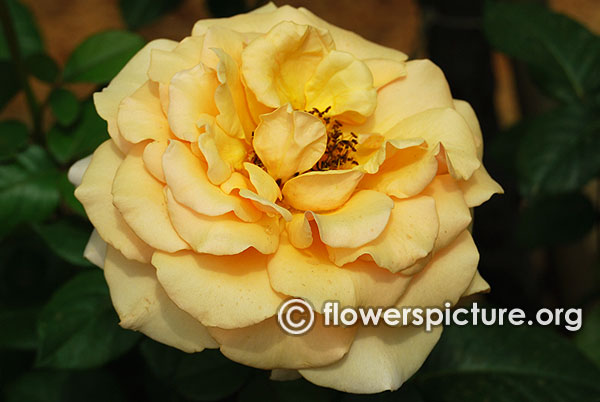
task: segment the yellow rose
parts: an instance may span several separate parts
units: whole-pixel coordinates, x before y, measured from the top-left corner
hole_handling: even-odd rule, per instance
[[[189,353],[217,347],[229,358],[249,366],[274,370],[273,377],[287,376],[293,369],[314,384],[364,394],[396,389],[419,368],[439,338],[442,329],[426,332],[422,327],[324,327],[321,319],[323,301],[336,300],[343,306],[440,306],[489,287],[477,272],[478,253],[468,230],[471,219],[470,209],[502,191],[482,166],[482,137],[475,114],[466,102],[453,100],[442,71],[428,60],[407,61],[403,53],[368,42],[355,34],[329,24],[303,8],[279,7],[270,4],[249,14],[197,22],[191,35],[180,42],[156,40],[146,45],[94,99],[99,115],[107,121],[110,139],[70,171],[74,181],[85,171],[76,192],[95,228],[85,255],[103,268],[122,325]],[[288,297],[299,297],[311,302],[317,313],[315,328],[303,336],[287,336],[277,325],[276,312]]]

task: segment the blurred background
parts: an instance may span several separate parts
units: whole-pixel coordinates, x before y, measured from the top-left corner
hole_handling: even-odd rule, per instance
[[[202,352],[203,357],[184,355],[119,328],[101,277],[81,256],[91,228],[66,179],[66,169],[106,139],[105,123],[96,115],[89,96],[104,85],[145,42],[159,37],[180,40],[189,34],[196,19],[227,16],[253,9],[262,3],[246,0],[0,0],[2,28],[0,49],[0,388],[7,401],[288,400],[516,401],[579,400],[600,401],[600,228],[598,216],[600,201],[600,3],[596,0],[560,0],[503,2],[423,0],[326,1],[310,0],[274,3],[305,7],[329,22],[355,32],[376,43],[399,49],[413,58],[430,58],[444,70],[454,97],[470,102],[479,117],[485,144],[484,166],[506,191],[475,210],[474,236],[481,254],[480,273],[491,284],[492,292],[472,300],[498,307],[519,307],[533,315],[541,307],[583,308],[584,327],[575,334],[562,328],[449,328],[420,373],[398,392],[371,397],[352,397],[297,381],[286,384],[268,382],[266,372],[246,369],[223,360],[217,352]],[[97,338],[110,332],[112,342]]]

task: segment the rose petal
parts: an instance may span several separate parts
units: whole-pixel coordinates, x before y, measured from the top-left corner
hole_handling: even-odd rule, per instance
[[[69,168],[67,176],[68,180],[72,184],[76,187],[81,185],[82,180],[85,172],[90,164],[93,155],[88,155],[88,156],[77,161]]]
[[[490,176],[483,165],[474,171],[472,176],[467,180],[458,180],[457,183],[463,193],[464,198],[468,207],[472,208],[480,205],[490,199],[493,194],[503,194],[504,191],[500,185],[495,181]]]
[[[112,186],[115,175],[124,157],[112,140],[108,140],[99,146],[94,153],[90,164],[85,173],[81,184],[75,191],[75,196],[83,205],[87,215],[102,239],[122,252],[127,258],[142,262],[149,262],[153,251],[151,247],[142,241],[127,224],[119,212],[113,204]]]
[[[170,82],[169,89],[169,104],[168,121],[172,131],[177,137],[187,141],[194,142],[196,141],[200,133],[196,123],[203,114],[216,115],[218,110],[215,104],[213,95],[219,83],[215,72],[207,68],[203,64],[200,64],[188,70],[184,70],[180,71],[174,75]]]
[[[158,180],[163,183],[166,182],[162,166],[162,159],[163,155],[166,150],[168,145],[168,141],[154,141],[149,143],[148,143],[144,149],[142,156],[144,164],[147,170]]]
[[[142,157],[145,144],[138,144],[133,147],[116,172],[112,187],[113,203],[121,213],[123,218],[141,239],[154,248],[170,252],[189,249],[188,245],[181,239],[173,227],[168,214],[163,189],[164,185],[158,181],[145,169]]]
[[[326,129],[322,121],[317,117],[305,112],[292,110],[289,104],[261,117],[261,122],[254,132],[253,146],[256,153],[272,177],[286,181],[296,173],[301,173],[311,168],[321,157],[325,151],[327,139]]]
[[[178,141],[171,141],[163,157],[163,165],[166,181],[176,200],[180,203],[203,215],[214,216],[223,215],[232,211],[241,219],[248,222],[256,221],[260,218],[261,212],[254,208],[250,202],[235,196],[225,194],[221,189],[210,182],[206,174],[206,168],[203,162],[196,158],[184,144]]]
[[[107,247],[107,243],[101,238],[97,230],[95,228],[91,234],[89,239],[85,247],[83,255],[88,261],[102,269],[104,265],[104,261],[106,256]]]
[[[351,196],[364,174],[363,172],[356,170],[332,170],[330,171],[315,171],[307,172],[291,179],[286,182],[283,187],[283,194],[286,202],[294,208],[301,210],[323,211],[336,209],[345,203]]]
[[[363,255],[370,255],[377,265],[394,273],[411,266],[421,259],[425,257],[432,251],[438,232],[439,225],[435,202],[433,198],[426,196],[419,196],[402,200],[394,200],[394,205],[387,225],[381,235],[374,240],[358,248],[342,248],[328,247],[330,257],[334,263],[340,266],[356,260]]]
[[[442,332],[442,327],[435,327],[430,333],[419,327],[394,327],[381,326],[377,327],[360,327],[357,332],[356,337],[347,355],[338,362],[331,365],[318,368],[301,369],[300,374],[309,381],[319,386],[330,387],[344,392],[359,393],[376,393],[384,391],[395,391],[419,369],[437,342]]]
[[[158,90],[158,84],[151,81],[146,81],[139,89],[129,96],[124,98],[119,107],[117,121],[119,130],[124,139],[132,143],[138,143],[150,139],[158,141],[165,141],[172,137],[167,119],[163,113]]]
[[[216,256],[208,254],[196,254],[192,252],[182,252],[175,254],[160,252],[153,253],[152,263],[157,269],[157,277],[170,298],[181,308],[205,325],[227,329],[245,327],[255,324],[275,315],[284,298],[273,291],[270,285],[266,270],[266,256],[254,251],[249,250],[243,253],[232,256]]]
[[[125,328],[140,331],[153,339],[189,353],[201,351],[205,348],[214,348],[218,346],[203,326],[188,314],[177,307],[168,297],[158,282],[155,268],[149,264],[144,264],[127,259],[114,248],[109,247],[107,254],[104,272],[110,291],[112,302],[121,320],[120,325]]]
[[[298,371],[294,369],[273,369],[270,374],[269,379],[275,381],[289,381],[296,380],[302,378]]]
[[[473,295],[479,293],[486,293],[490,291],[490,285],[483,279],[477,270],[471,281],[471,282],[467,288],[460,297],[465,297]]]
[[[173,76],[180,71],[189,69],[197,65],[200,61],[201,52],[204,44],[204,37],[187,37],[173,47],[164,49],[154,49],[151,51],[150,60],[148,68],[148,78],[165,86],[168,86]]]
[[[167,189],[167,207],[174,226],[179,234],[196,252],[217,255],[229,255],[238,254],[251,247],[264,254],[270,254],[276,251],[279,240],[279,222],[277,218],[264,216],[256,222],[251,223],[240,221],[234,214],[230,213],[221,216],[213,217],[199,214],[178,203],[174,198],[171,192]]]
[[[291,213],[287,209],[268,200],[260,196],[254,192],[249,190],[243,189],[239,189],[239,196],[243,198],[251,201],[256,208],[266,213],[271,216],[279,215],[284,218],[285,221],[290,221],[292,217]]]
[[[307,82],[312,76],[321,60],[334,46],[333,40],[327,32],[308,25],[299,25],[290,21],[282,21],[271,29],[267,34],[258,37],[247,46],[242,53],[242,73],[246,84],[254,93],[259,101],[267,106],[276,108],[290,102],[295,110],[305,109],[306,103],[304,89]]]
[[[311,111],[314,107],[322,111],[330,107],[329,114],[336,116],[339,120],[357,123],[363,123],[368,116],[372,114],[376,106],[377,92],[373,86],[373,78],[369,69],[366,64],[357,59],[351,54],[333,50],[322,59],[311,78],[305,85],[306,109]]]
[[[311,246],[313,242],[312,228],[304,213],[295,213],[290,221],[285,223],[289,241],[296,249],[303,249]]]
[[[267,200],[274,203],[277,199],[281,199],[282,197],[281,191],[273,178],[262,169],[255,165],[247,162],[246,161],[243,165],[249,176],[250,181],[256,190],[257,194]]]
[[[131,145],[121,136],[117,123],[117,118],[119,106],[122,100],[136,91],[148,78],[146,72],[150,63],[150,55],[153,49],[158,49],[168,51],[172,50],[178,43],[164,38],[150,42],[133,57],[113,79],[109,85],[100,92],[94,93],[93,97],[97,112],[103,119],[107,121],[109,134],[121,151],[126,153]]]
[[[372,58],[370,59],[363,60],[371,72],[373,79],[373,85],[375,88],[379,88],[397,79],[407,75],[406,62],[388,59],[378,58]]]
[[[471,130],[477,152],[477,155],[480,160],[482,160],[483,154],[483,141],[481,129],[476,115],[473,109],[469,103],[465,101],[461,100],[454,99],[453,102],[455,110],[463,117],[469,126]]]

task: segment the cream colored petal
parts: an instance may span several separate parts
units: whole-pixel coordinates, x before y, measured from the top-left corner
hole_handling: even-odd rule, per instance
[[[146,144],[138,144],[133,147],[120,166],[116,173],[112,187],[113,203],[121,213],[123,218],[139,237],[154,248],[166,251],[173,252],[190,248],[176,232],[169,218],[163,189],[164,185],[158,181],[145,169],[142,157],[143,151]]]
[[[420,193],[434,178],[438,170],[438,163],[435,155],[439,152],[439,147],[434,147],[431,149],[423,145],[397,149],[392,148],[395,152],[387,152],[388,156],[383,164],[381,164],[376,174],[366,175],[360,183],[361,188],[376,190],[398,198],[404,198],[411,197]]]
[[[453,108],[454,104],[447,81],[441,69],[429,60],[411,60],[406,63],[407,75],[387,85],[378,90],[377,107],[372,115],[358,132],[365,133],[377,132],[382,133],[386,132],[403,119],[432,108]]]
[[[473,295],[479,293],[486,293],[490,291],[490,285],[483,279],[478,271],[476,271],[467,289],[463,293],[460,297],[465,297]]]
[[[90,164],[93,155],[88,155],[88,156],[77,161],[69,168],[67,176],[68,180],[72,184],[76,187],[80,185],[82,181],[85,172]]]
[[[219,84],[214,70],[207,69],[204,65],[200,64],[188,70],[184,70],[179,72],[174,75],[170,82],[169,89],[169,104],[168,121],[172,131],[177,137],[187,141],[193,142],[197,140],[200,132],[197,126],[198,121],[203,114],[214,115],[218,113],[214,100],[214,92]]]
[[[244,35],[234,30],[225,27],[217,26],[213,26],[208,29],[204,35],[204,40],[201,57],[202,63],[212,69],[217,70],[217,66],[223,61],[222,55],[227,55],[235,64],[241,64],[241,54],[245,44],[245,39]]]
[[[406,62],[388,59],[378,58],[369,59],[363,60],[370,70],[373,77],[373,87],[379,88],[397,79],[407,75]]]
[[[249,176],[249,179],[255,189],[257,194],[267,200],[267,201],[274,202],[282,197],[281,191],[274,179],[261,168],[251,163],[245,162],[243,165]]]
[[[225,182],[220,185],[221,190],[226,194],[231,194],[234,190],[245,189],[249,189],[252,185],[249,179],[245,177],[245,176],[238,172],[233,172],[229,179]]]
[[[356,260],[363,255],[370,255],[377,265],[394,273],[398,272],[413,265],[419,260],[427,256],[432,250],[438,233],[439,225],[435,202],[433,198],[426,196],[419,196],[402,200],[395,200],[387,226],[378,238],[358,248],[328,248],[329,254],[333,262],[340,266]]]
[[[383,135],[374,133],[375,134],[359,135],[357,151],[354,155],[355,160],[359,163],[359,169],[371,174],[377,173],[380,167],[388,157],[391,158],[397,150],[426,145],[424,139],[420,138],[403,139],[401,138],[386,139]]]
[[[84,250],[83,255],[86,259],[98,267],[103,268],[107,250],[107,244],[100,236],[97,230],[94,228]]]
[[[212,335],[221,345],[221,352],[230,359],[249,366],[265,369],[293,369],[320,366],[330,364],[342,358],[349,348],[356,332],[356,328],[325,327],[321,316],[316,314],[314,327],[308,332],[301,336],[294,336],[286,334],[278,325],[276,317],[271,318],[249,327],[229,330],[217,328],[208,329]]]
[[[175,200],[171,192],[167,189],[167,206],[173,225],[179,234],[196,252],[217,255],[229,255],[238,254],[252,247],[264,254],[270,254],[276,251],[279,241],[279,218],[265,215],[258,221],[250,223],[241,221],[232,213],[214,217],[199,214],[180,204]]]
[[[370,190],[361,190],[353,195],[343,206],[334,211],[320,214],[311,213],[319,229],[320,239],[327,245],[333,247],[359,247],[377,238],[384,230],[389,220],[394,203],[391,198],[382,193]]]
[[[148,70],[148,78],[163,85],[168,86],[173,76],[180,71],[189,69],[199,64],[202,50],[204,43],[204,37],[187,37],[173,47],[165,49],[155,49],[151,51]]]
[[[157,269],[157,277],[170,298],[181,308],[205,325],[227,329],[245,327],[255,324],[275,315],[284,298],[273,291],[270,285],[266,270],[266,256],[254,251],[249,250],[244,253],[232,256],[217,256],[206,254],[196,254],[192,252],[182,252],[175,254],[156,252],[152,259],[152,263]]]
[[[436,327],[431,332],[427,332],[421,327],[399,327],[395,328],[384,326],[377,327],[362,327],[358,329],[355,339],[347,355],[338,362],[321,368],[310,368],[300,370],[300,374],[309,381],[320,386],[333,388],[345,392],[367,394],[385,391],[395,391],[415,373],[421,366],[439,339],[442,331],[442,327]]]
[[[387,59],[400,62],[405,61],[409,56],[395,49],[385,47],[367,40],[355,33],[338,27],[323,20],[305,8],[301,7],[297,10],[308,19],[308,23],[317,27],[328,30],[334,41],[337,50],[343,51],[351,53],[356,57],[360,59],[369,59],[376,58]],[[278,8],[280,10],[287,6]]]
[[[269,379],[275,381],[289,381],[296,380],[302,378],[298,371],[294,369],[273,369],[270,374]]]
[[[286,223],[286,229],[289,241],[296,249],[303,249],[311,246],[313,242],[312,228],[309,221],[306,217],[304,213],[295,213],[290,221]]]
[[[336,209],[344,204],[350,197],[358,184],[364,175],[363,172],[356,170],[333,170],[331,171],[312,171],[293,178],[287,181],[283,187],[283,193],[285,201],[294,208],[299,210],[324,211]]]
[[[461,100],[454,99],[453,101],[455,110],[463,117],[469,126],[471,130],[477,152],[478,158],[482,161],[483,153],[483,140],[481,128],[479,122],[475,113],[473,109],[469,103],[465,101]]]
[[[158,91],[158,84],[148,80],[141,87],[128,97],[124,98],[119,107],[117,122],[120,133],[126,140],[132,143],[138,143],[150,139],[158,141],[165,141],[172,137],[167,119],[163,112]]]
[[[384,134],[388,138],[421,138],[425,139],[429,147],[434,148],[439,142],[443,145],[448,163],[448,169],[454,178],[467,180],[482,164],[477,157],[476,149],[470,129],[463,118],[453,109],[446,109],[431,109],[412,116],[401,121]]]
[[[415,275],[408,289],[398,302],[396,306],[413,307],[443,307],[445,302],[456,303],[469,286],[476,271],[479,259],[479,254],[470,234],[466,229],[452,244],[436,253],[430,263],[419,273]]]
[[[329,113],[340,120],[356,123],[362,123],[372,114],[376,106],[377,92],[373,86],[373,77],[367,65],[350,54],[333,50],[322,59],[311,78],[305,85],[306,105],[306,111],[315,108],[322,111],[330,107]]]
[[[206,165],[192,154],[190,150],[182,143],[178,141],[171,141],[163,156],[163,168],[167,184],[177,201],[202,215],[215,216],[223,215],[232,211],[241,219],[248,222],[258,220],[262,214],[248,201],[236,196],[225,194],[221,189],[210,182],[206,173]]]
[[[117,118],[119,106],[122,100],[126,97],[134,93],[148,79],[147,72],[150,61],[150,55],[153,49],[168,51],[172,50],[178,43],[164,38],[150,42],[133,57],[117,75],[106,88],[101,91],[94,94],[94,103],[100,117],[107,121],[109,133],[121,151],[127,152],[131,145],[121,136],[117,123]]]
[[[252,191],[244,189],[240,189],[238,193],[240,197],[251,201],[256,208],[266,213],[271,216],[281,216],[286,221],[290,221],[292,217],[291,213],[287,209],[268,200],[264,198]]]
[[[296,173],[302,173],[312,167],[322,156],[325,151],[327,139],[326,129],[322,121],[317,117],[305,112],[292,110],[289,104],[261,117],[261,122],[254,132],[253,148],[271,176],[284,182],[290,178]]]
[[[439,232],[435,243],[434,250],[438,250],[447,246],[468,227],[472,220],[470,211],[458,186],[452,177],[448,174],[444,175],[436,176],[429,186],[421,194],[430,196],[435,200],[435,204],[439,221]]]
[[[272,286],[276,291],[296,297],[300,297],[312,303],[316,311],[322,312],[324,303],[331,300],[339,301],[341,306],[370,306],[393,305],[406,290],[412,278],[399,274],[393,274],[386,270],[378,267],[372,262],[366,261],[359,261],[347,265],[341,268],[335,265],[330,261],[322,244],[316,243],[309,248],[302,250],[297,249],[288,242],[286,234],[282,234],[278,251],[269,258],[267,267]]]
[[[75,196],[83,205],[88,217],[104,241],[121,251],[127,258],[142,262],[149,262],[153,252],[152,248],[141,240],[127,224],[119,212],[113,204],[112,186],[115,175],[124,157],[112,140],[108,140],[99,146],[94,153],[90,164],[85,173],[81,184],[75,191]]]
[[[490,199],[493,194],[503,194],[504,191],[500,185],[495,181],[490,176],[483,165],[474,171],[472,176],[467,180],[458,180],[457,183],[463,193],[463,195],[468,206],[472,208],[480,205]]]
[[[304,92],[304,87],[315,71],[320,61],[334,46],[333,41],[327,32],[308,25],[299,25],[289,21],[283,21],[278,24],[265,35],[260,36],[251,42],[242,53],[242,73],[246,84],[254,93],[259,101],[267,106],[276,108],[290,102],[294,109],[305,109],[306,102]]]
[[[107,254],[104,272],[113,304],[121,320],[120,325],[125,328],[140,331],[155,340],[189,353],[201,351],[205,348],[214,348],[218,346],[203,326],[188,314],[177,307],[168,297],[157,280],[155,268],[149,264],[144,264],[127,259],[115,249],[110,247]]]
[[[233,170],[232,166],[224,160],[219,151],[220,151],[215,139],[214,126],[211,130],[207,125],[207,132],[199,136],[197,144],[207,164],[207,169],[206,174],[210,181],[215,185],[219,185],[226,181],[230,176]],[[217,130],[221,130],[218,127]]]
[[[168,146],[168,141],[154,141],[149,143],[148,143],[144,149],[142,157],[144,164],[146,168],[155,178],[163,183],[166,182],[162,166],[162,157]]]

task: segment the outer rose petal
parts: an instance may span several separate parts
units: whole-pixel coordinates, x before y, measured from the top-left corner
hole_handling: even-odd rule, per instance
[[[244,253],[232,256],[217,256],[206,254],[196,254],[192,252],[182,252],[175,254],[159,252],[154,253],[152,263],[157,269],[157,277],[170,298],[181,308],[205,325],[227,329],[244,327],[255,324],[275,315],[279,306],[284,299],[271,288],[265,267],[267,257],[255,251],[248,250]]]
[[[87,243],[83,254],[86,259],[95,265],[102,269],[103,268],[107,250],[107,244],[100,236],[97,230],[94,229]]]
[[[343,357],[350,347],[356,332],[356,328],[328,327],[323,327],[323,317],[316,313],[314,327],[308,332],[300,336],[292,336],[282,331],[275,316],[255,325],[243,328],[226,330],[218,328],[208,328],[211,334],[221,346],[222,353],[230,359],[249,366],[265,369],[279,368],[284,369],[292,369],[323,366],[334,362]]]
[[[361,190],[353,195],[348,202],[338,209],[330,212],[320,214],[312,213],[318,227],[321,240],[327,245],[333,247],[359,247],[377,238],[384,230],[388,222],[394,204],[391,198],[382,193],[370,190]]]
[[[201,351],[205,348],[214,348],[218,346],[203,326],[188,314],[177,307],[168,297],[158,282],[155,268],[149,264],[144,264],[126,259],[123,255],[113,248],[109,247],[106,259],[104,272],[110,291],[112,302],[121,320],[120,325],[125,328],[139,331],[156,340],[189,353]]]
[[[406,76],[407,71],[405,62],[396,61],[388,59],[378,58],[373,58],[369,59],[363,60],[371,72],[373,79],[373,86],[377,88],[381,87],[399,78]]]
[[[322,59],[311,78],[305,85],[306,103],[306,109],[311,111],[313,107],[322,111],[330,107],[329,113],[340,120],[358,123],[364,122],[367,116],[371,115],[376,106],[377,93],[373,85],[373,78],[369,69],[366,65],[351,54],[333,50]]]
[[[477,155],[480,160],[482,160],[483,154],[483,141],[481,129],[476,115],[472,107],[468,102],[462,100],[454,99],[453,101],[455,110],[463,117],[469,126],[471,130],[477,151]]]
[[[396,306],[411,307],[417,306],[436,307],[442,307],[446,301],[455,304],[469,286],[476,271],[479,258],[479,254],[470,234],[466,229],[451,245],[435,254],[431,262],[419,273],[415,275],[408,289],[398,302]]]
[[[459,180],[457,183],[463,193],[463,195],[467,204],[470,208],[478,206],[490,199],[493,194],[503,194],[504,191],[500,185],[490,177],[483,164],[480,168],[474,171],[472,176],[467,180]]]
[[[86,157],[81,159],[76,162],[69,168],[68,172],[67,177],[70,183],[77,187],[81,184],[84,174],[90,164],[93,155],[89,155]]]
[[[93,154],[92,160],[83,177],[82,183],[75,191],[75,196],[83,205],[90,220],[102,238],[108,243],[119,250],[128,258],[143,262],[149,262],[152,254],[153,249],[140,239],[127,224],[120,213],[113,204],[113,198],[111,192],[114,177],[124,157],[112,140],[108,140],[99,146]]]
[[[270,374],[269,379],[275,381],[290,381],[302,378],[298,371],[293,369],[273,369]]]
[[[178,43],[170,40],[161,39],[150,42],[133,57],[102,92],[96,93],[93,95],[95,105],[99,115],[108,122],[108,132],[122,152],[127,152],[131,145],[121,136],[117,124],[117,115],[119,106],[122,100],[136,91],[148,78],[146,72],[150,63],[150,54],[153,49],[159,49],[169,51],[175,47]]]
[[[137,144],[132,149],[121,164],[116,173],[112,187],[113,203],[120,211],[124,219],[140,238],[154,248],[170,252],[189,249],[188,245],[181,239],[173,227],[168,214],[163,189],[164,185],[158,181],[145,169],[142,157],[143,150],[146,144]]]
[[[275,217],[264,216],[256,222],[251,223],[240,221],[234,214],[230,213],[221,216],[213,217],[199,214],[178,203],[174,198],[171,192],[167,189],[167,205],[173,225],[182,238],[187,241],[195,252],[217,255],[231,255],[240,253],[251,247],[264,254],[270,254],[276,251],[279,241],[279,220]]]
[[[490,285],[483,279],[478,271],[476,271],[467,289],[463,293],[460,297],[465,297],[473,295],[479,293],[485,293],[490,291]]]
[[[147,81],[142,86],[131,95],[123,99],[119,107],[117,122],[121,135],[128,141],[132,143],[138,143],[150,139],[158,141],[165,141],[172,137],[167,119],[163,113],[159,93],[158,84],[151,81]]]
[[[261,122],[254,132],[253,146],[256,153],[272,177],[286,181],[296,173],[302,173],[312,167],[322,156],[326,149],[327,137],[325,126],[321,120],[317,117],[305,112],[292,110],[290,105],[283,106],[271,113],[261,117]]]
[[[163,183],[166,182],[162,166],[162,157],[168,146],[168,141],[154,141],[149,143],[148,143],[144,149],[142,156],[144,164],[147,170],[158,180]]]
[[[151,51],[150,63],[148,69],[148,77],[152,80],[158,82],[164,86],[168,86],[173,76],[180,71],[189,69],[197,65],[200,61],[200,57],[204,42],[204,37],[187,37],[170,49],[155,49]]]
[[[200,63],[198,65],[188,70],[184,70],[175,74],[171,80],[169,87],[169,101],[168,120],[172,131],[177,137],[190,142],[196,141],[200,133],[196,124],[203,114],[215,115],[219,112],[215,104],[213,95],[216,89],[219,84],[214,70],[210,70]]]
[[[306,102],[304,90],[306,84],[313,74],[322,58],[335,47],[333,41],[327,32],[308,25],[298,25],[289,21],[283,21],[274,27],[265,35],[260,36],[251,42],[242,53],[242,73],[246,84],[254,93],[259,101],[267,106],[276,108],[289,102],[297,111],[305,108]]]
[[[205,171],[206,167],[184,144],[178,141],[171,141],[163,157],[163,168],[167,184],[177,201],[199,213],[210,216],[220,216],[232,211],[241,219],[247,222],[257,221],[262,214],[248,201],[232,195],[225,194],[221,189],[210,182]]]
[[[393,391],[397,389],[419,369],[437,342],[442,332],[442,327],[435,327],[431,332],[427,332],[421,327],[394,327],[380,326],[378,327],[360,327],[357,332],[356,337],[347,355],[338,362],[328,366],[317,368],[300,369],[300,374],[309,381],[321,386],[334,388],[341,391],[355,393],[376,393],[388,390]]]
[[[340,266],[356,260],[363,255],[370,255],[379,267],[385,268],[394,273],[411,266],[421,259],[425,257],[432,251],[438,232],[439,225],[435,202],[433,198],[425,196],[419,196],[403,200],[395,200],[388,224],[380,236],[359,248],[338,248],[328,247],[329,255],[333,262]]]
[[[407,73],[405,77],[397,80],[379,89],[377,100],[377,107],[372,115],[359,131],[363,133],[375,132],[380,133],[386,132],[403,119],[432,108],[453,108],[454,104],[448,84],[442,71],[429,60],[411,60],[406,63]]]
[[[477,156],[473,137],[469,127],[461,116],[453,109],[447,109],[431,109],[412,116],[401,121],[385,133],[386,138],[399,138],[406,139],[418,137],[425,139],[430,147],[434,147],[440,143],[444,146],[448,162],[448,168],[453,177],[466,180],[482,165]]]
[[[293,178],[287,181],[283,187],[283,194],[287,203],[298,210],[324,211],[336,209],[344,204],[350,197],[358,184],[364,175],[364,173],[358,170],[332,170],[328,171],[312,171]]]

